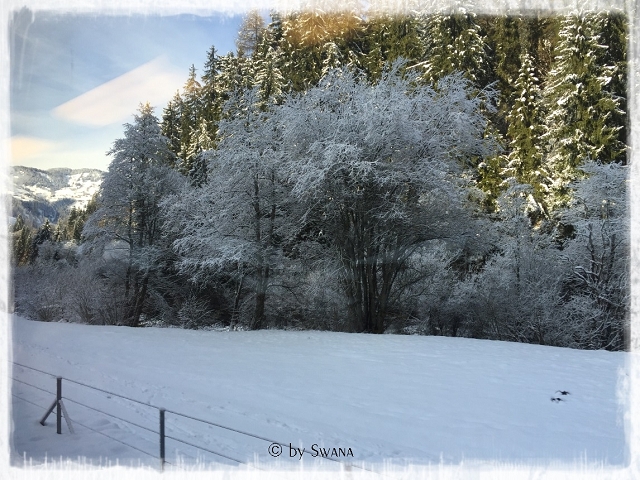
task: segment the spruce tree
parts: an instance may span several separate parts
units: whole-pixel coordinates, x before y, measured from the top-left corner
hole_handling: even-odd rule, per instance
[[[19,214],[12,228],[12,232],[18,232],[22,230],[24,228],[25,224],[23,216]]]
[[[494,55],[491,55],[493,76],[497,82],[497,88],[500,94],[498,102],[499,116],[498,125],[502,133],[506,132],[506,117],[512,106],[512,101],[516,87],[516,80],[519,76],[521,55],[523,51],[528,51],[523,29],[524,18],[517,16],[500,16],[485,20],[488,32],[487,37],[487,42]]]
[[[574,12],[563,19],[554,63],[549,75],[544,93],[547,111],[546,132],[543,137],[546,142],[548,151],[546,167],[550,174],[547,180],[550,196],[548,200],[552,209],[563,204],[569,199],[569,183],[579,177],[579,166],[589,159],[607,162],[619,160],[624,157],[625,147],[619,138],[620,125],[616,125],[614,115],[620,115],[620,100],[609,89],[614,67],[600,63],[605,47],[600,42],[600,24],[596,14]]]
[[[161,132],[169,140],[169,149],[174,155],[170,163],[174,168],[176,165],[177,159],[181,151],[181,121],[182,99],[178,91],[168,103],[167,106],[163,109],[163,113],[161,125]]]
[[[270,104],[280,104],[286,89],[285,80],[281,70],[282,61],[282,53],[279,49],[275,49],[272,44],[269,34],[266,33],[261,44],[256,51],[253,58],[253,62],[255,70],[255,81],[254,85],[258,88],[262,109],[266,108]]]
[[[513,106],[507,117],[508,123],[507,139],[510,152],[507,156],[507,166],[503,173],[504,177],[513,177],[520,183],[528,183],[533,187],[534,197],[537,206],[542,200],[544,175],[542,171],[543,150],[540,139],[544,131],[541,107],[542,96],[539,75],[534,67],[532,56],[525,52],[521,57],[519,74],[514,86],[513,98],[511,102]]]
[[[215,139],[218,123],[221,117],[223,96],[222,88],[222,84],[219,77],[220,73],[220,59],[214,46],[212,46],[207,54],[207,59],[205,63],[202,78],[201,94],[203,98],[201,104],[202,110],[200,117],[207,121],[208,133],[211,139]]]
[[[39,246],[47,241],[51,241],[53,236],[53,229],[50,223],[48,218],[46,218],[45,221],[38,230],[33,238],[31,245],[30,254],[30,262],[34,262],[38,255]]]
[[[219,80],[224,101],[227,101],[233,94],[253,87],[255,72],[254,64],[251,57],[241,56],[236,56],[232,52],[220,58],[219,63],[220,72],[219,73]]]
[[[627,53],[628,31],[628,21],[624,12],[613,10],[598,13],[598,19],[600,34],[600,44],[607,48],[600,50],[599,63],[609,69],[607,76],[610,80],[606,88],[619,103],[617,110],[612,112],[612,124],[620,127],[618,139],[621,143],[627,144],[627,126],[628,118],[626,114],[627,108]],[[620,156],[620,161],[625,161],[624,157]]]
[[[12,255],[14,264],[19,266],[28,263],[30,259],[32,240],[32,230],[25,223],[21,214],[19,214],[12,228],[12,238],[13,242],[12,247]]]
[[[214,142],[211,138],[206,119],[201,118],[198,128],[192,135],[192,142],[188,149],[186,162],[190,167],[186,173],[190,179],[192,185],[200,187],[207,181],[207,167],[204,152],[213,148]]]
[[[341,66],[344,58],[338,46],[335,42],[327,42],[323,47],[323,56],[321,76],[324,77],[330,71]]]
[[[197,79],[195,66],[191,65],[188,79],[183,89],[182,102],[180,116],[180,132],[181,136],[180,141],[181,149],[179,155],[181,162],[180,168],[183,173],[187,174],[190,170],[192,166],[189,161],[189,150],[194,140],[193,136],[199,125],[199,121],[202,110],[202,106],[201,85]]]
[[[458,12],[447,15],[438,14],[429,17],[427,28],[426,49],[426,61],[421,64],[424,69],[423,80],[434,83],[444,76],[456,72],[461,72],[477,87],[485,86],[489,71],[487,49],[484,34],[476,21],[476,15],[459,8]]]

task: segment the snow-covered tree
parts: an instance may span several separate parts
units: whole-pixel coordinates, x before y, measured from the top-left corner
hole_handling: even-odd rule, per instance
[[[561,346],[574,346],[575,326],[566,322],[561,312],[563,281],[568,270],[567,262],[561,256],[547,226],[543,225],[534,229],[527,211],[532,200],[533,188],[511,181],[511,186],[497,199],[498,208],[490,227],[494,236],[494,253],[489,257],[478,274],[467,279],[458,289],[458,294],[468,301],[459,303],[466,308],[461,314],[472,317],[468,321],[473,325],[477,336],[503,340]]]
[[[16,265],[23,265],[29,262],[31,258],[31,255],[33,238],[32,230],[25,223],[22,215],[18,215],[12,229],[12,241],[13,239],[12,259]]]
[[[160,126],[151,106],[142,104],[132,124],[125,124],[124,137],[116,140],[108,154],[113,157],[100,188],[99,208],[87,221],[83,234],[87,237],[90,247],[111,250],[121,247],[126,271],[123,279],[126,302],[126,312],[125,325],[138,326],[149,294],[150,286],[165,254],[161,242],[163,229],[160,215],[159,202],[180,184],[180,175],[170,167],[171,155],[168,145],[168,139],[161,134]]]
[[[543,137],[549,147],[546,165],[550,176],[547,181],[551,195],[548,202],[552,208],[564,204],[568,199],[570,182],[576,179],[579,165],[590,159],[606,162],[624,159],[625,147],[619,140],[620,125],[616,125],[612,118],[619,113],[620,99],[615,97],[609,89],[614,66],[600,64],[601,51],[607,47],[600,44],[600,23],[595,13],[571,13],[563,19],[557,53],[544,90],[546,109],[546,131]]]
[[[427,27],[426,42],[426,61],[421,65],[424,70],[423,79],[428,82],[433,83],[444,76],[456,72],[461,72],[477,87],[484,87],[489,70],[486,41],[480,27],[477,23],[475,14],[460,9],[454,13],[447,15],[438,14],[431,16]]]
[[[344,69],[327,75],[319,84],[304,95],[290,100],[283,106],[289,177],[295,196],[308,208],[306,216],[320,239],[332,247],[339,267],[339,276],[348,305],[353,328],[359,331],[384,332],[388,310],[399,293],[396,282],[407,262],[417,248],[429,240],[462,237],[473,222],[465,222],[465,191],[459,183],[463,177],[462,164],[472,157],[483,157],[493,152],[496,145],[484,137],[486,121],[479,109],[485,99],[470,96],[470,84],[459,75],[441,78],[438,93],[428,86],[415,86],[416,77],[408,73],[402,78],[398,64],[373,85]]]
[[[540,79],[529,53],[522,55],[520,71],[514,87],[514,95],[513,108],[507,116],[508,124],[507,136],[510,151],[507,157],[507,166],[502,175],[515,178],[518,182],[530,184],[533,188],[533,208],[540,210],[540,202],[542,198],[544,175],[542,165],[544,151],[541,142],[541,137],[544,131],[541,99]]]
[[[208,123],[205,118],[201,118],[197,129],[191,135],[192,139],[186,154],[185,165],[189,165],[189,170],[185,173],[190,179],[192,185],[200,187],[207,181],[207,169],[206,160],[204,152],[213,148],[214,143],[210,136],[209,131]]]
[[[31,262],[35,261],[36,257],[38,256],[39,248],[43,243],[51,240],[53,236],[53,228],[50,223],[48,218],[46,218],[44,223],[40,227],[35,234],[32,241],[31,246],[31,250],[30,254],[31,258]]]
[[[183,92],[180,113],[180,132],[181,136],[180,140],[181,150],[179,156],[181,160],[180,169],[184,174],[188,174],[192,167],[189,156],[189,151],[194,141],[194,136],[199,126],[202,113],[202,102],[201,85],[197,78],[195,66],[191,65],[189,72],[189,76],[183,88]]]
[[[202,78],[201,94],[203,98],[201,104],[202,109],[201,116],[207,123],[209,137],[213,140],[215,140],[218,122],[220,121],[223,102],[223,86],[220,77],[220,59],[214,46],[212,46],[207,53],[207,59],[204,66]]]
[[[283,62],[282,54],[281,50],[274,48],[270,39],[270,35],[266,33],[253,58],[253,62],[255,66],[255,86],[259,91],[261,99],[260,102],[263,108],[272,103],[279,103],[282,99],[286,86],[286,82],[281,70]]]
[[[219,80],[223,93],[223,98],[226,102],[230,97],[244,89],[250,89],[254,87],[255,67],[251,57],[241,56],[235,56],[232,52],[220,58],[219,65],[220,71],[219,76]],[[221,116],[226,114],[222,111]],[[225,112],[228,116],[229,111]]]
[[[240,27],[236,41],[236,45],[239,56],[250,56],[257,48],[261,41],[265,31],[265,25],[264,20],[258,10],[251,10],[245,17]]]
[[[343,60],[343,56],[335,42],[329,42],[324,45],[323,49],[324,53],[324,58],[322,63],[322,67],[321,76],[323,77],[332,70],[338,68],[342,65]]]
[[[161,127],[161,133],[169,140],[169,148],[173,155],[172,161],[170,162],[172,166],[176,166],[178,157],[181,151],[182,123],[181,115],[182,109],[182,99],[178,91],[168,103],[167,106],[163,109],[163,113]]]
[[[180,257],[178,265],[182,271],[198,282],[206,283],[210,277],[231,270],[237,274],[238,294],[244,288],[252,291],[254,305],[250,323],[252,329],[264,327],[267,296],[275,272],[282,267],[281,240],[290,234],[291,226],[285,223],[284,203],[287,199],[286,188],[280,171],[284,162],[283,143],[281,125],[271,120],[268,109],[265,113],[259,106],[260,98],[258,90],[254,89],[236,95],[228,105],[231,114],[220,123],[220,142],[216,150],[208,152],[211,175],[208,183],[196,190],[189,189],[166,202],[166,219],[179,237],[173,244]]]
[[[570,185],[576,190],[569,207],[563,214],[563,220],[574,228],[575,238],[566,241],[564,251],[573,266],[573,273],[568,283],[573,294],[567,309],[567,317],[582,325],[579,339],[582,348],[620,350],[626,348],[630,292],[630,247],[629,214],[627,203],[628,168],[615,163],[607,164],[588,162],[581,167],[587,177]]]

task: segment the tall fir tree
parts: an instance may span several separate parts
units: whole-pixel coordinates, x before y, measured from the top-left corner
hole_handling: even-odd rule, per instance
[[[612,10],[597,13],[600,33],[600,44],[607,48],[599,50],[600,56],[599,63],[610,68],[608,75],[610,80],[606,88],[618,102],[618,109],[612,112],[612,123],[620,127],[618,138],[621,143],[627,144],[628,119],[627,112],[627,54],[628,32],[628,21],[625,13],[618,10]],[[625,161],[621,155],[620,160]]]
[[[433,83],[446,75],[456,72],[461,72],[477,87],[483,87],[487,81],[489,73],[489,67],[487,47],[485,36],[476,20],[476,15],[461,8],[457,12],[447,15],[437,14],[429,17],[426,36],[426,60],[421,64],[424,70],[423,79],[428,82]]]
[[[193,142],[193,136],[199,125],[199,121],[202,110],[202,98],[201,85],[197,78],[195,66],[191,65],[189,72],[189,76],[183,90],[180,118],[180,132],[181,136],[180,141],[181,149],[179,155],[181,160],[180,169],[185,175],[190,171],[192,166],[189,159],[189,150]]]
[[[222,83],[220,79],[220,59],[214,46],[212,46],[207,53],[207,58],[203,70],[201,91],[202,99],[201,106],[202,110],[200,117],[206,120],[209,135],[211,139],[215,139],[219,122],[221,117],[223,98]]]
[[[609,89],[615,66],[601,64],[606,47],[600,44],[601,24],[596,14],[591,12],[573,12],[562,20],[557,53],[544,90],[546,109],[546,131],[543,137],[547,145],[546,169],[550,172],[547,181],[550,195],[547,202],[553,208],[563,205],[569,198],[569,183],[578,177],[580,165],[589,159],[607,162],[619,160],[624,157],[625,147],[619,138],[620,125],[616,125],[615,116],[621,114],[620,101]]]
[[[335,42],[327,42],[323,47],[323,57],[321,75],[323,77],[328,74],[328,72],[336,68],[338,68],[342,65],[344,57],[338,46]]]
[[[31,252],[31,247],[33,240],[33,236],[31,228],[25,224],[24,220],[21,214],[19,214],[12,228],[12,259],[15,265],[19,266],[27,263],[32,259],[30,258]]]
[[[221,87],[223,103],[228,101],[233,94],[252,87],[254,79],[255,71],[254,65],[251,57],[241,56],[236,56],[231,52],[220,58],[219,65],[220,67],[219,80]]]
[[[30,254],[30,262],[34,262],[38,255],[40,245],[47,241],[51,241],[53,236],[53,228],[50,223],[48,218],[46,218],[44,223],[40,227],[33,238],[31,245]]]
[[[540,139],[544,131],[543,125],[544,121],[541,108],[542,96],[539,75],[534,66],[533,59],[529,53],[525,52],[521,57],[519,74],[514,86],[512,108],[507,117],[508,123],[507,137],[509,150],[506,158],[507,164],[503,173],[503,177],[513,177],[520,183],[530,184],[533,188],[532,200],[537,211],[543,210],[542,204],[544,193],[544,175],[542,163],[544,153]]]
[[[282,53],[280,49],[274,48],[272,39],[268,31],[264,36],[253,57],[253,62],[255,70],[255,85],[258,89],[261,102],[261,108],[265,108],[270,104],[280,104],[286,89],[286,82],[281,70],[283,62]]]
[[[161,129],[162,134],[168,139],[169,145],[169,149],[173,154],[169,164],[173,167],[176,167],[178,158],[181,151],[181,141],[182,121],[181,117],[182,105],[182,99],[178,91],[163,110]]]
[[[206,183],[207,179],[207,168],[206,159],[204,153],[214,147],[214,142],[209,133],[209,129],[205,118],[201,118],[198,127],[192,134],[192,142],[189,147],[187,153],[187,163],[191,167],[186,173],[190,179],[192,185],[199,187]]]

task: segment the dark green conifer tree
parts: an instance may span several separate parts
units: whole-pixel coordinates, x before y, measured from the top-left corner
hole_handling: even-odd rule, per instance
[[[608,89],[616,66],[600,64],[605,57],[603,52],[606,48],[601,42],[601,23],[597,15],[591,12],[574,12],[564,18],[562,22],[557,53],[544,90],[546,109],[546,131],[543,137],[547,145],[547,156],[545,166],[549,173],[547,180],[549,192],[548,202],[552,209],[562,205],[569,199],[569,183],[579,177],[579,166],[589,159],[610,162],[624,159],[625,147],[620,140],[621,125],[617,124],[615,117],[623,113],[620,109],[620,99]]]
[[[179,92],[176,92],[172,100],[168,102],[167,106],[163,109],[163,113],[161,125],[161,132],[169,140],[169,150],[173,153],[173,157],[171,160],[171,166],[175,168],[176,166],[178,157],[181,151],[181,134],[182,122],[181,117],[182,103],[182,99]]]

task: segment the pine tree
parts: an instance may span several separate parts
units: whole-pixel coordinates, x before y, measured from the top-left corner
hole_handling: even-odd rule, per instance
[[[399,58],[406,59],[408,67],[424,58],[425,48],[422,32],[423,27],[420,23],[420,17],[416,15],[392,14],[386,12],[374,13],[368,21],[363,35],[379,46],[385,63],[390,63]]]
[[[254,64],[251,57],[241,56],[236,56],[232,52],[220,58],[219,63],[220,72],[219,77],[223,99],[225,102],[236,93],[246,89],[252,88],[254,79],[255,71]]]
[[[12,252],[13,260],[14,264],[19,266],[30,262],[31,248],[33,240],[32,230],[25,223],[23,217],[19,214],[12,228],[12,241],[13,239]]]
[[[206,159],[204,153],[213,148],[214,143],[209,134],[209,130],[206,119],[201,118],[197,131],[192,135],[193,139],[187,153],[187,163],[191,167],[186,173],[190,179],[192,185],[199,187],[206,183],[207,179],[207,170]]]
[[[330,44],[337,46],[342,58],[347,59],[347,52],[351,50],[358,52],[358,56],[363,58],[370,52],[363,42],[363,22],[359,15],[357,6],[347,3],[339,10],[327,12],[318,9],[301,12],[295,12],[287,16],[282,23],[282,37],[281,46],[285,60],[282,70],[283,75],[291,84],[291,89],[295,91],[303,91],[317,84],[321,77],[326,73],[325,64],[327,57],[326,46]]]
[[[488,31],[487,40],[489,47],[494,54],[491,58],[494,64],[492,69],[498,82],[497,88],[500,93],[498,104],[502,134],[506,132],[505,118],[513,105],[511,104],[516,88],[516,80],[519,76],[521,65],[520,61],[523,51],[528,53],[528,45],[526,45],[526,30],[523,25],[525,21],[521,16],[502,16],[488,19],[484,22]]]
[[[569,193],[568,184],[579,176],[578,168],[588,159],[609,162],[624,159],[625,146],[619,139],[620,125],[616,125],[613,115],[620,115],[620,99],[612,94],[609,88],[615,66],[599,64],[604,57],[602,52],[606,47],[600,44],[600,23],[594,13],[574,13],[563,18],[557,50],[557,54],[544,91],[547,110],[546,132],[543,137],[547,144],[548,152],[546,163],[550,176],[547,180],[551,195],[549,201],[552,208],[567,202]]]
[[[24,219],[21,214],[19,214],[12,228],[12,232],[18,232],[22,230],[24,228],[25,224]]]
[[[163,110],[163,114],[161,126],[161,132],[169,140],[169,149],[174,155],[170,163],[174,168],[176,164],[178,156],[181,151],[181,134],[182,122],[181,117],[182,103],[182,99],[179,93],[177,91],[172,100],[169,101],[167,105]]]
[[[327,42],[323,47],[323,58],[321,76],[324,77],[330,71],[341,66],[343,61],[343,56],[339,48],[335,42]]]
[[[606,66],[610,69],[607,76],[611,79],[606,88],[619,103],[618,109],[611,113],[612,125],[620,126],[618,140],[622,143],[627,144],[627,124],[628,118],[626,114],[627,108],[627,59],[628,21],[625,13],[615,10],[598,13],[598,18],[600,37],[600,44],[606,47],[598,52],[602,55],[598,60],[599,64]],[[625,161],[621,155],[620,160]]]
[[[47,241],[51,241],[53,236],[53,230],[48,218],[46,218],[45,221],[38,230],[33,238],[31,245],[30,254],[30,262],[34,262],[38,255],[39,246]]]
[[[463,9],[459,9],[458,12],[448,15],[437,14],[429,18],[427,29],[426,61],[421,64],[424,70],[423,80],[432,83],[446,75],[456,72],[461,72],[477,87],[485,86],[489,71],[487,48],[484,36],[474,14],[468,13]]]
[[[268,34],[271,40],[271,47],[277,48],[280,44],[283,38],[283,24],[282,17],[280,13],[274,10],[273,9],[270,13],[271,20],[267,28]]]
[[[258,89],[262,108],[266,108],[268,104],[280,104],[286,89],[285,83],[285,79],[281,71],[282,59],[282,52],[278,49],[274,49],[269,33],[264,35],[262,42],[256,51],[253,58],[253,63],[255,67],[255,85]]]
[[[207,121],[208,133],[211,139],[215,139],[217,131],[217,126],[221,117],[223,97],[222,84],[219,77],[220,73],[220,59],[217,54],[215,47],[213,45],[207,53],[207,60],[204,66],[204,72],[202,76],[202,85],[201,94],[203,98],[201,103],[202,109],[200,117]]]
[[[58,222],[52,236],[52,241],[57,243],[65,240],[64,232],[60,224]]]
[[[502,174],[507,177],[513,177],[520,183],[529,183],[533,188],[533,196],[537,206],[542,200],[544,175],[542,171],[543,150],[540,139],[544,131],[543,126],[544,121],[541,109],[542,96],[539,76],[533,64],[533,59],[527,52],[521,56],[519,74],[514,86],[512,109],[507,116],[508,126],[507,136],[510,150],[507,157],[507,167]]]
[[[181,161],[180,168],[183,173],[187,174],[192,166],[189,162],[189,150],[194,140],[193,136],[199,125],[199,121],[202,110],[202,97],[201,86],[197,79],[195,66],[191,65],[188,79],[183,89],[182,102],[180,116],[180,130],[181,136],[180,141],[181,149],[179,155]]]

